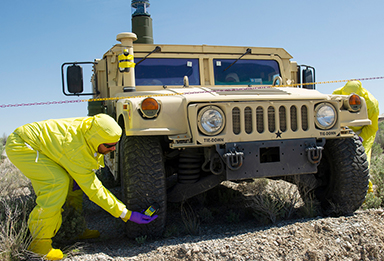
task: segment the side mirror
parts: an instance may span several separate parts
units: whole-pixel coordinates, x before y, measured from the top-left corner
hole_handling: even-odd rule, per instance
[[[78,64],[92,64],[93,66],[97,63],[93,62],[70,62],[68,63],[63,63],[61,67],[62,81],[62,89],[63,93],[67,96],[93,95],[95,95],[99,94],[99,92],[97,86],[97,82],[93,88],[95,92],[93,93],[83,93],[84,90],[83,85],[83,70],[81,66]],[[65,78],[64,68],[67,67],[66,70],[66,76]],[[68,85],[66,90],[65,85]],[[65,92],[67,90],[69,93]]]
[[[300,87],[300,84],[302,88],[310,89],[314,89],[316,88],[315,84],[315,68],[311,66],[305,65],[298,65],[297,78],[297,80]],[[314,84],[307,84],[309,83],[313,83]]]
[[[68,91],[71,93],[75,94],[79,94],[83,92],[83,71],[81,66],[74,64],[72,65],[67,67],[67,81]]]
[[[308,68],[302,71],[303,83],[313,83],[315,82],[314,77],[314,71],[312,69]],[[303,88],[310,89],[315,89],[315,84],[307,84],[303,85]]]

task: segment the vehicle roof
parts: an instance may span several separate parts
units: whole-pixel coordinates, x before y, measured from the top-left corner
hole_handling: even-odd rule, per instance
[[[158,46],[162,49],[160,53],[180,53],[191,54],[235,54],[240,55],[246,52],[249,47],[252,55],[274,55],[278,56],[282,59],[289,59],[293,58],[286,50],[282,48],[264,47],[255,47],[233,46],[225,46],[203,45],[185,45],[163,44],[133,44],[135,56],[141,57],[141,54],[145,55],[151,52]],[[120,49],[122,48],[122,44],[115,44],[110,50]]]

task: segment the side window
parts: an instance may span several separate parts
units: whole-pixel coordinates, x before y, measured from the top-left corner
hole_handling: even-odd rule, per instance
[[[276,76],[280,76],[280,72],[279,67],[277,61],[271,60],[237,60],[237,61],[230,59],[213,59],[214,66],[215,85],[271,85],[273,81]]]
[[[190,85],[200,85],[199,66],[199,59],[182,59],[160,58],[148,58],[135,67],[136,86],[137,85],[183,85],[183,80],[184,76],[188,76]],[[138,58],[134,60],[136,63],[142,59]]]

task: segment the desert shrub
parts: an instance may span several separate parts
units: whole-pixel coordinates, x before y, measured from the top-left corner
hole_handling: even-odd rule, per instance
[[[283,181],[271,181],[267,182],[264,178],[260,180],[256,180],[248,186],[247,191],[248,206],[252,209],[254,217],[261,223],[275,223],[281,220],[293,218],[296,215],[301,199],[296,186]]]
[[[256,179],[252,182],[247,184],[246,187],[246,189],[242,189],[243,192],[246,193],[256,194],[265,192],[267,189],[268,184],[269,186],[270,180],[266,178],[262,178],[260,179]]]
[[[370,172],[371,180],[374,186],[374,195],[380,199],[381,201],[381,206],[384,206],[383,202],[384,200],[384,154],[380,154],[382,155],[373,156],[371,160]]]
[[[382,154],[383,154],[383,149],[380,144],[381,143],[374,143],[372,147],[372,157],[379,156]]]
[[[143,235],[145,236],[142,236],[135,238],[135,240],[138,245],[142,245],[146,242],[147,238],[147,235]]]
[[[1,211],[0,216],[0,260],[30,260],[31,258],[30,254],[27,248],[32,239],[29,233],[27,220],[30,209],[29,207],[31,199],[28,197],[21,197],[8,201],[2,198],[0,202],[0,207]]]
[[[23,175],[12,163],[7,160],[4,160],[0,168],[0,197],[10,199],[17,196],[21,195],[32,194],[33,190],[30,180]]]
[[[297,212],[298,217],[307,218],[312,218],[317,216],[321,214],[321,210],[320,203],[319,201],[312,199],[314,198],[313,194],[309,195],[304,200],[304,204],[300,206]]]
[[[373,144],[372,151],[372,156],[370,166],[370,179],[374,186],[374,194],[368,194],[364,203],[362,207],[363,209],[372,208],[384,207],[384,156],[383,152],[384,146],[384,121],[379,124],[379,129],[376,135],[375,143]]]
[[[62,225],[53,239],[55,242],[62,243],[66,243],[70,241],[75,240],[78,236],[82,235],[86,228],[86,221],[82,211],[70,206],[69,204],[65,204],[63,208],[62,217]]]
[[[199,216],[202,222],[205,223],[209,223],[213,221],[214,221],[214,217],[213,216],[212,211],[205,207],[203,209],[199,211]]]
[[[1,156],[4,150],[4,146],[2,138],[0,138],[0,156]]]
[[[368,193],[365,199],[365,201],[362,206],[362,209],[366,210],[367,209],[376,208],[380,208],[380,207],[382,203],[382,199],[374,194],[375,193]]]
[[[28,229],[28,224],[27,222],[29,214],[35,205],[35,196],[30,181],[12,164],[7,159],[3,159],[0,168],[0,260],[30,260],[35,259],[27,249],[31,239]],[[4,144],[0,141],[2,145]]]
[[[7,137],[4,133],[2,137],[0,137],[0,149],[3,148],[3,150],[6,143]]]
[[[249,206],[254,210],[253,214],[256,219],[261,223],[276,223],[276,221],[280,220],[283,215],[282,214],[282,204],[271,196],[271,195],[267,193],[263,193],[261,194],[257,194],[252,197],[252,202]]]
[[[375,144],[379,144],[381,147],[382,148],[384,149],[384,121],[379,123],[379,129],[376,134],[375,143]]]
[[[187,202],[183,202],[180,207],[181,213],[182,223],[183,221],[185,231],[190,234],[193,235],[198,235],[200,232],[200,220],[198,216],[195,213],[193,209]]]

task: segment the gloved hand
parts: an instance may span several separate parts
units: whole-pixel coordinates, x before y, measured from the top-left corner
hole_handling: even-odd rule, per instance
[[[159,215],[149,216],[145,215],[141,213],[133,211],[129,220],[138,224],[146,224],[151,222],[157,218],[158,216]]]
[[[125,209],[120,217],[121,217],[124,222],[126,222],[129,220],[138,224],[146,224],[151,222],[157,218],[159,216],[155,215],[151,217],[138,212],[132,211]],[[124,217],[122,216],[123,214],[124,216]]]

